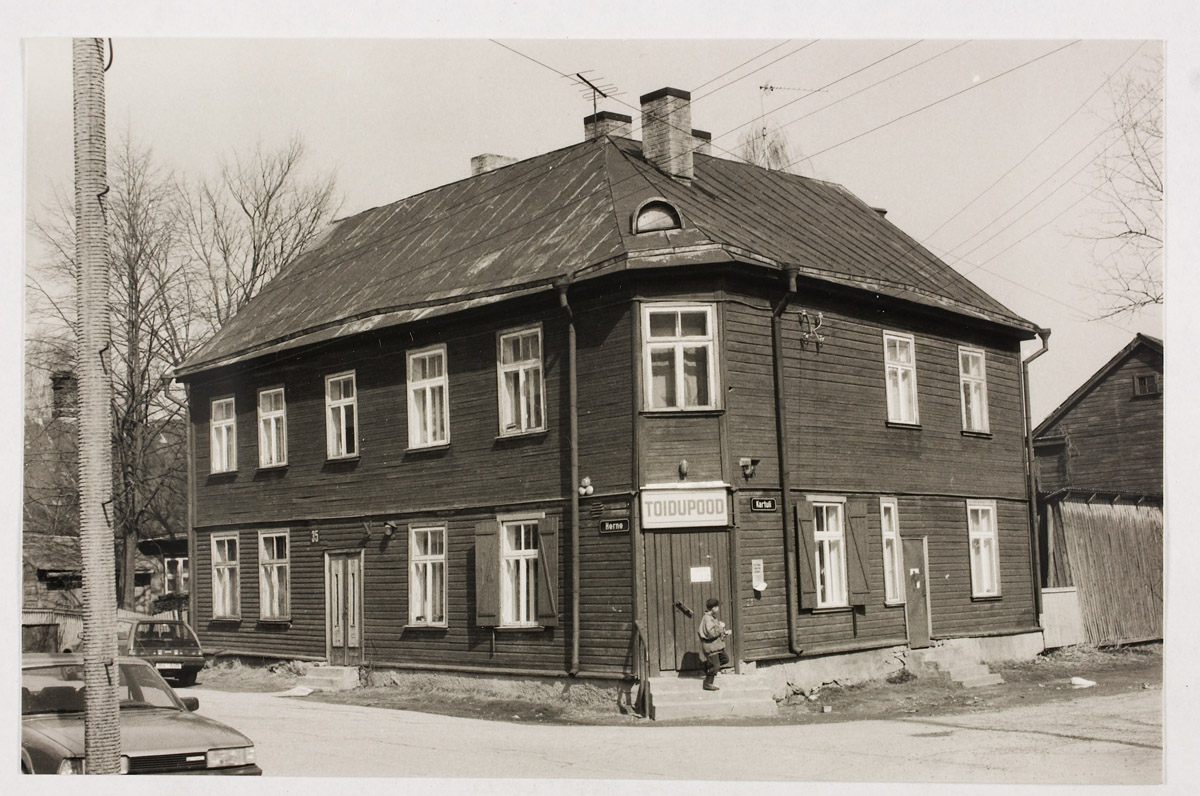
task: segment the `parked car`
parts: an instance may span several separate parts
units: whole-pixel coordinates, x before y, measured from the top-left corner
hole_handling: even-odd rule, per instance
[[[205,661],[200,643],[195,633],[186,622],[177,619],[143,618],[118,618],[118,653],[144,659],[154,665],[160,674],[181,686],[194,686],[198,672],[203,668]]]
[[[121,774],[198,774],[261,775],[252,741],[237,730],[195,713],[199,706],[198,698],[185,696],[182,700],[147,661],[122,656],[117,662],[121,749]],[[23,773],[84,774],[85,770],[84,722],[85,696],[83,655],[36,653],[22,656],[22,724],[21,769]]]

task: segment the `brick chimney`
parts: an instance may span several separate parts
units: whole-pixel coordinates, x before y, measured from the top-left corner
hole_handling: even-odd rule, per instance
[[[643,151],[644,157],[661,170],[680,180],[690,181],[694,176],[692,151],[697,144],[691,133],[690,92],[668,87],[641,96]]]
[[[630,116],[609,111],[600,111],[584,118],[585,133],[585,142],[604,136],[613,136],[630,138],[632,129],[632,120]]]
[[[710,132],[694,129],[690,132],[695,140],[696,152],[705,155],[711,155],[711,144],[712,136]]]
[[[515,163],[519,160],[514,157],[505,156],[493,154],[481,154],[471,158],[471,174],[474,176]]]

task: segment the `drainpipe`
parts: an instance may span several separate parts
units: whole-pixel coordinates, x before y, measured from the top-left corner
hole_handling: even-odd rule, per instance
[[[1037,505],[1036,480],[1032,434],[1030,399],[1028,384],[1030,364],[1048,351],[1048,343],[1051,329],[1038,327],[1037,332],[1042,341],[1042,347],[1023,360],[1021,371],[1021,388],[1024,400],[1025,444],[1028,507],[1031,542],[1031,562],[1033,578],[1035,617],[1041,617],[1042,601]]]
[[[786,613],[789,649],[792,654],[799,655],[802,651],[797,637],[796,616],[797,606],[796,557],[795,540],[790,521],[790,450],[788,432],[788,419],[786,399],[782,316],[797,292],[797,269],[787,269],[787,290],[773,309],[772,316],[772,328],[774,379],[782,524],[785,552],[785,579]]]
[[[579,673],[580,649],[579,637],[580,633],[580,553],[580,528],[579,519],[580,507],[578,487],[580,482],[579,469],[577,384],[577,359],[576,330],[573,311],[568,301],[567,292],[569,281],[562,281],[557,286],[559,303],[567,318],[568,338],[568,365],[570,468],[571,522],[571,585],[572,637],[571,660],[569,674],[573,676]]]

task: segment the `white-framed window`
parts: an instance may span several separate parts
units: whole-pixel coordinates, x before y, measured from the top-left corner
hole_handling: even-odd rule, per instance
[[[885,589],[885,602],[889,604],[898,604],[905,602],[905,593],[903,579],[903,555],[899,531],[898,508],[896,498],[880,498],[880,512]]]
[[[984,433],[989,431],[985,352],[980,349],[959,347],[960,381],[963,430]]]
[[[915,354],[915,343],[912,335],[885,331],[883,335],[884,341],[888,421],[898,423],[915,425],[919,423]]]
[[[189,593],[189,566],[187,557],[165,557],[163,561],[164,565],[164,594],[178,594]]]
[[[715,409],[717,404],[714,314],[712,305],[694,305],[688,306],[647,304],[643,309],[644,347],[644,363],[647,410],[672,410]]]
[[[540,326],[499,333],[498,338],[498,379],[500,434],[503,436],[545,430],[545,403],[542,372],[542,331]]]
[[[289,535],[287,531],[259,531],[259,552],[260,618],[266,620],[278,620],[290,618],[289,551]]]
[[[211,400],[211,441],[210,472],[215,473],[231,472],[236,470],[236,422],[235,401],[232,397]]]
[[[996,518],[996,505],[994,501],[967,501],[967,508],[972,590],[972,597],[995,597],[1000,595],[1000,580],[998,550],[998,536]]]
[[[502,522],[501,538],[501,626],[537,626],[538,563],[538,522],[534,520],[517,520]]]
[[[258,427],[259,467],[264,468],[280,466],[287,464],[287,445],[286,410],[284,388],[261,389],[258,394]]]
[[[445,444],[449,442],[448,385],[446,362],[446,346],[439,345],[420,350],[409,352],[407,356],[408,385],[407,389],[409,448],[419,448]]]
[[[214,534],[211,539],[212,577],[212,615],[214,619],[234,619],[240,617],[239,570],[239,549],[238,536],[235,532],[226,534]]]
[[[409,624],[423,626],[446,626],[446,555],[444,527],[415,527],[410,530],[410,575]]]
[[[841,607],[848,606],[844,501],[818,498],[812,500],[815,549],[815,568],[817,591],[817,608]]]
[[[349,458],[357,456],[357,395],[354,371],[326,376],[326,399],[327,455],[328,459]]]

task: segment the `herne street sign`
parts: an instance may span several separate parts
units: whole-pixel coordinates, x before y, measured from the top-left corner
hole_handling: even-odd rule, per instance
[[[609,533],[628,532],[630,529],[630,518],[623,518],[621,519],[613,519],[601,520],[599,529],[601,533]]]

